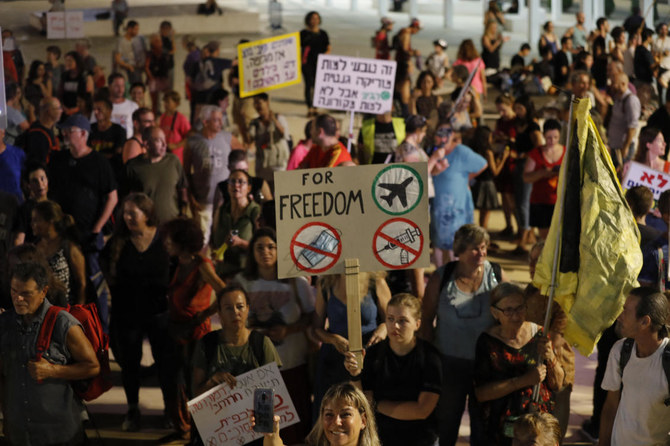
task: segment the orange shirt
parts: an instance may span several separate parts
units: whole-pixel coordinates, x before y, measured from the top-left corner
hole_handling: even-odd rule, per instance
[[[334,167],[344,162],[352,161],[351,157],[346,148],[342,143],[339,142],[325,151],[318,145],[313,145],[309,152],[300,164],[300,168],[313,168]]]

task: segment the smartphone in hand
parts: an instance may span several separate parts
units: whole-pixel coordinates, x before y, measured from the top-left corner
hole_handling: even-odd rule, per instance
[[[253,429],[255,432],[266,433],[273,433],[274,403],[274,390],[267,388],[257,388],[254,392],[254,408],[255,424]]]

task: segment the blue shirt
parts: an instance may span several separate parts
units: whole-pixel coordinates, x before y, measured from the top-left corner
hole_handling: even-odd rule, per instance
[[[17,197],[21,204],[23,201],[23,194],[20,185],[21,174],[25,161],[25,152],[17,147],[7,144],[5,150],[0,155],[0,189]]]

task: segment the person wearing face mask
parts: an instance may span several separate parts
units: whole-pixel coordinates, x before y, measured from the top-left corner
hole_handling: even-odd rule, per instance
[[[362,372],[353,352],[345,353],[345,367],[358,387],[364,390],[369,399],[374,402],[379,435],[384,446],[402,446],[410,444],[417,446],[433,446],[438,436],[436,410],[442,384],[441,358],[437,349],[425,340],[416,338],[416,334],[421,324],[421,302],[411,294],[401,293],[392,297],[387,306],[386,319],[388,338],[365,350],[365,357]]]
[[[167,153],[167,145],[164,132],[159,126],[154,126],[143,129],[143,138],[146,148],[146,153],[131,160],[126,164],[125,173],[125,189],[129,192],[144,192],[154,201],[158,222],[166,222],[185,213],[187,200],[185,176],[182,165],[173,153]]]

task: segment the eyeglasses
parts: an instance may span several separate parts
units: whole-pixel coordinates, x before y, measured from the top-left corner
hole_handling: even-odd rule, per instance
[[[230,179],[229,182],[230,184],[237,185],[244,185],[249,183],[246,180],[242,179]]]
[[[492,307],[502,312],[506,317],[510,317],[516,314],[519,314],[525,311],[527,307],[525,303],[521,305],[516,307],[501,308],[494,305]]]

